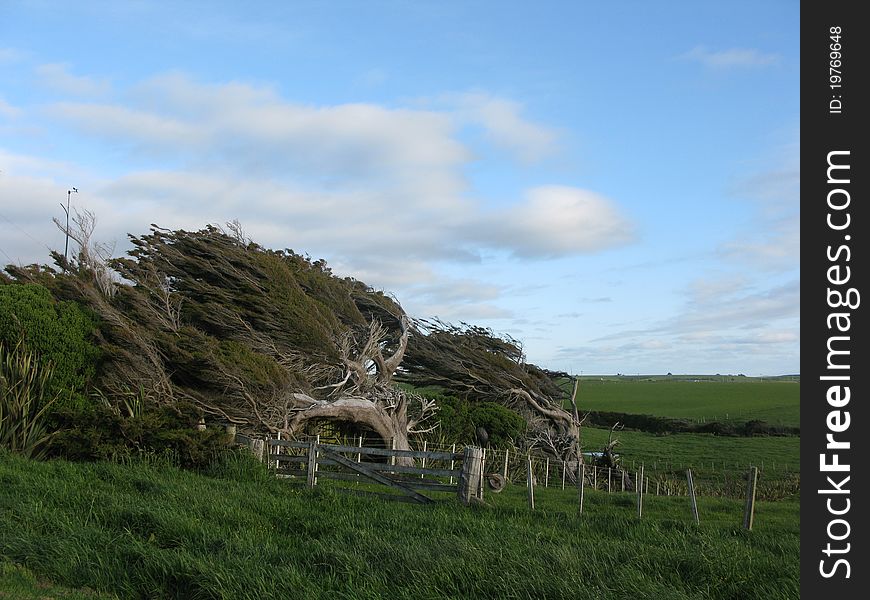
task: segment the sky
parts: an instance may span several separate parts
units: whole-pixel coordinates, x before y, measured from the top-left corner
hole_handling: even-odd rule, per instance
[[[152,224],[187,231],[238,220],[251,239],[268,248],[284,248],[326,259],[335,272],[393,293],[411,316],[482,325],[520,340],[530,363],[578,374],[790,374],[799,372],[799,2],[568,2],[456,1],[196,2],[0,0],[0,264],[50,263],[49,249],[63,249],[64,235],[53,225],[67,203],[98,218],[94,238],[121,255],[130,248],[127,234],[144,235]]]

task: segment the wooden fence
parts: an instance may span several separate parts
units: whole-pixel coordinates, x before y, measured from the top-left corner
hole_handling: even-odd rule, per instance
[[[276,439],[258,440],[236,435],[237,443],[247,445],[281,477],[304,479],[308,487],[315,487],[320,479],[326,479],[358,483],[368,483],[389,488],[391,494],[338,486],[339,490],[368,495],[386,496],[391,499],[427,504],[433,501],[425,492],[449,492],[456,495],[465,505],[482,498],[483,479],[482,472],[482,450],[468,446],[460,452],[450,451],[406,450],[320,443],[317,438],[306,441],[296,441]]]
[[[429,450],[424,442],[422,450],[400,450],[392,448],[365,447],[361,437],[358,445],[321,443],[319,436],[306,441],[249,438],[241,434],[234,436],[237,443],[247,446],[280,477],[297,479],[314,488],[320,479],[373,484],[375,489],[387,487],[390,493],[338,485],[335,489],[356,494],[427,504],[433,501],[426,493],[447,492],[454,494],[466,505],[483,500],[485,487],[498,492],[509,480],[519,483],[524,480],[530,508],[535,510],[535,487],[577,487],[579,511],[583,511],[584,491],[587,487],[609,493],[630,492],[635,494],[638,518],[643,516],[645,495],[684,496],[689,498],[694,521],[700,522],[696,499],[698,494],[696,473],[690,468],[679,474],[672,472],[661,474],[640,464],[635,471],[608,469],[585,464],[563,462],[507,450],[487,450],[468,446],[457,453],[455,445],[439,450]],[[730,479],[742,489],[734,496],[745,497],[744,528],[752,528],[759,468],[753,466],[742,478],[734,472]],[[714,491],[719,485],[704,491]]]

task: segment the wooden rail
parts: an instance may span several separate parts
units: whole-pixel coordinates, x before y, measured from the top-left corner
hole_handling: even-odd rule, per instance
[[[421,503],[432,503],[431,499],[416,490],[458,493],[460,500],[464,498],[460,491],[463,469],[452,468],[458,460],[465,466],[467,462],[465,453],[390,449],[332,444],[322,444],[315,441],[299,441],[272,439],[267,441],[264,460],[274,468],[277,476],[284,477],[305,478],[310,487],[315,486],[318,478],[342,481],[374,483],[388,487],[399,494],[391,497]],[[421,462],[420,466],[407,464],[395,464],[396,459],[410,459]],[[372,458],[390,459],[373,463]],[[433,466],[438,461],[446,466]],[[345,492],[349,488],[338,488]]]

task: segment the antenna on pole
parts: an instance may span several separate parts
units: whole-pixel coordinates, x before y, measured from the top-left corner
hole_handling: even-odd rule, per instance
[[[64,271],[66,271],[68,266],[68,256],[69,234],[69,211],[70,199],[71,193],[78,193],[77,188],[73,187],[68,191],[68,200],[65,207],[61,202],[61,206],[64,210],[66,215],[65,241],[64,264]]]

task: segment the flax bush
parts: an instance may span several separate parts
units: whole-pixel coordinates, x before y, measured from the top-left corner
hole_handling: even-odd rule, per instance
[[[5,344],[0,343],[0,446],[31,458],[40,458],[45,454],[48,443],[53,435],[47,423],[46,412],[57,400],[59,393],[52,391],[53,367],[51,363],[42,363],[33,352],[26,349],[20,340],[13,348],[8,349]]]

